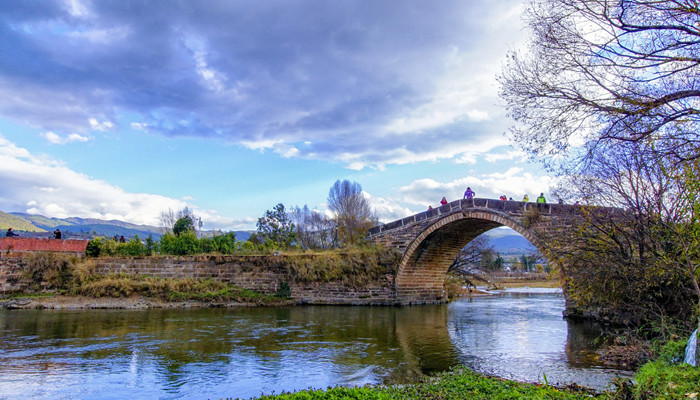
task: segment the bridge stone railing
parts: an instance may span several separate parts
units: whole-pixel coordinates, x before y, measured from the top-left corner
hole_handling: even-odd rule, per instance
[[[369,231],[368,238],[393,230],[413,224],[438,219],[442,216],[448,215],[466,208],[481,208],[506,213],[512,215],[520,215],[525,211],[526,207],[537,207],[540,214],[573,215],[577,213],[578,206],[562,204],[538,204],[533,202],[511,201],[505,201],[497,199],[476,198],[471,200],[463,199],[453,201],[445,205],[378,226],[372,227]]]

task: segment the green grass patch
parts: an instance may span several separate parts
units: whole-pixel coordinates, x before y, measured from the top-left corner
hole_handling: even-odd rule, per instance
[[[277,395],[263,396],[259,399],[272,400],[326,400],[349,399],[417,399],[453,400],[490,399],[498,400],[513,399],[589,399],[597,397],[585,391],[575,391],[544,385],[521,383],[495,378],[482,376],[466,368],[459,368],[452,371],[427,378],[416,384],[408,385],[349,388],[330,388],[326,390],[306,390],[294,393],[285,393]]]
[[[633,397],[635,400],[658,399],[684,399],[693,398],[700,399],[700,368],[691,366],[687,364],[670,364],[661,360],[657,360],[646,364],[642,366],[635,376],[637,384],[632,388],[633,392]]]

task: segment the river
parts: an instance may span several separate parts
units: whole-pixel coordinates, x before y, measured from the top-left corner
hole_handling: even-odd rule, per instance
[[[35,399],[215,399],[231,397],[243,398],[302,389],[389,383],[409,383],[424,375],[463,365],[484,373],[525,381],[557,383],[576,383],[599,389],[606,388],[613,377],[631,373],[602,367],[592,349],[592,343],[601,332],[595,324],[562,320],[564,301],[562,295],[544,290],[531,290],[458,301],[440,306],[380,307],[311,306],[275,308],[108,310],[0,310],[0,399],[30,398]]]

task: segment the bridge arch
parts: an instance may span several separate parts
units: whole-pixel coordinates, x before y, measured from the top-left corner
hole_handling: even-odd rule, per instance
[[[408,245],[399,264],[395,281],[397,300],[399,304],[413,304],[438,303],[445,302],[447,298],[444,286],[444,281],[449,267],[464,246],[479,235],[497,227],[506,226],[521,234],[536,247],[542,250],[538,237],[521,223],[519,219],[510,217],[504,213],[486,208],[464,208],[460,210],[454,210],[442,216],[423,229]]]

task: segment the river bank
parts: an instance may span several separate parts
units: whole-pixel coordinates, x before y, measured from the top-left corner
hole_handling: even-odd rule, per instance
[[[0,308],[9,309],[44,309],[67,310],[98,309],[143,309],[160,308],[164,309],[191,308],[234,307],[279,306],[295,305],[293,300],[280,300],[265,303],[250,301],[244,302],[232,300],[205,301],[197,300],[191,300],[171,301],[159,298],[143,296],[115,297],[102,297],[74,296],[54,294],[45,294],[36,296],[15,296],[11,298],[0,299]]]

